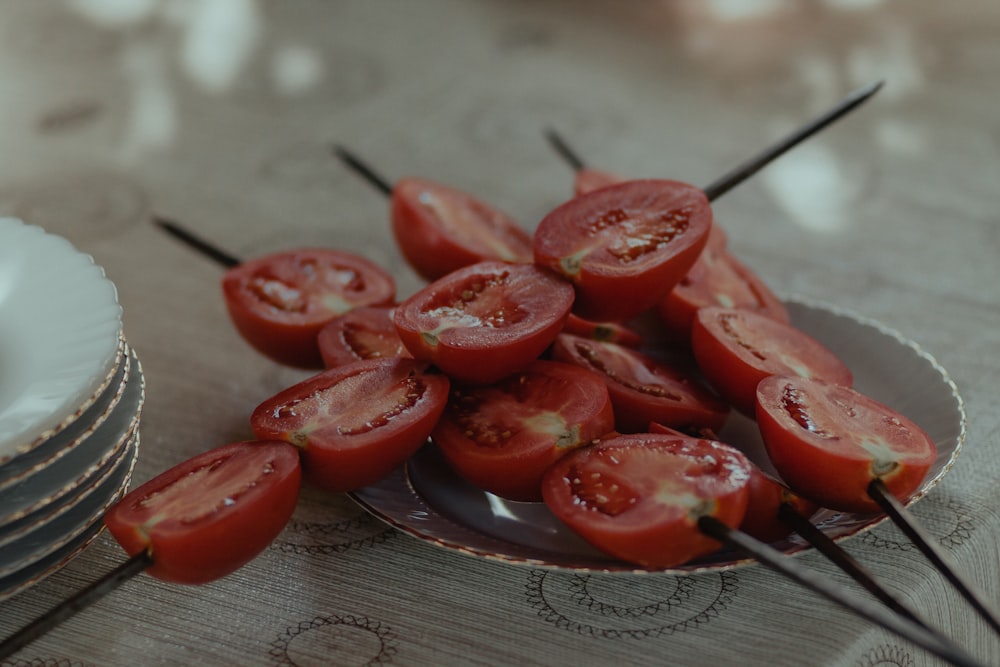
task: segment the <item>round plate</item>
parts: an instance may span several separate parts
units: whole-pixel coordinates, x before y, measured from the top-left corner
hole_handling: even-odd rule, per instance
[[[97,398],[113,373],[122,328],[121,311],[115,286],[91,257],[76,250],[67,240],[12,218],[0,218],[0,370],[0,465],[40,444],[80,416]]]
[[[379,483],[350,494],[362,507],[391,525],[418,538],[463,553],[519,564],[597,572],[651,572],[642,568],[611,559],[592,548],[558,521],[542,503],[509,502],[463,481],[450,468],[433,446],[425,446],[414,458]],[[913,503],[939,482],[953,464],[964,441],[966,429],[964,405],[953,382],[935,359],[913,342],[882,324],[833,307],[797,299],[787,302],[793,324],[824,343],[854,371],[856,389],[900,411],[925,429],[938,445],[938,455],[919,492],[907,502]],[[860,515],[821,510],[811,518],[828,536],[839,541],[883,522],[884,515]],[[770,470],[754,421],[734,413],[720,433],[721,440],[740,446],[753,460]],[[731,568],[753,561],[726,549],[683,565],[655,572],[684,573]],[[795,536],[771,545],[788,555],[811,547]]]

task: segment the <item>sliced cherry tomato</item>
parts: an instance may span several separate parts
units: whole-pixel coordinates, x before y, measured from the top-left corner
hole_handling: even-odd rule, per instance
[[[447,377],[431,371],[427,363],[405,358],[376,358],[352,363],[323,372],[284,390],[260,404],[251,415],[251,425],[257,438],[286,440],[301,449],[306,480],[318,487],[333,492],[350,491],[376,482],[412,455],[424,444],[446,405],[450,383]]]
[[[555,359],[580,366],[596,372],[603,378],[608,388],[614,408],[616,428],[623,433],[646,431],[651,421],[681,429],[696,428],[720,429],[730,411],[729,406],[686,373],[639,351],[616,344],[590,340],[568,334],[560,334],[552,346],[551,356]]]
[[[788,505],[791,510],[804,517],[810,517],[818,507],[816,503],[796,494],[764,472],[751,461],[751,473],[747,509],[739,528],[743,532],[763,542],[775,542],[789,535],[793,530],[780,518],[779,510],[782,505]],[[709,440],[719,441],[718,435],[709,429],[701,429],[697,432],[689,434],[657,423],[651,423],[649,429],[650,433],[663,433],[680,436],[688,435]]]
[[[573,365],[538,359],[521,372],[490,386],[453,386],[448,405],[432,434],[432,439],[455,470],[468,480],[485,490],[515,501],[541,501],[541,476],[551,464],[567,453],[604,435],[614,428],[614,417],[608,392],[602,379],[592,372]]]
[[[582,168],[576,171],[574,178],[574,194],[578,196],[607,186],[616,184],[628,180],[632,180],[611,172],[590,168]]]
[[[596,321],[628,319],[651,307],[679,282],[692,266],[706,244],[713,217],[709,202],[702,191],[688,184],[666,180],[636,180],[612,185],[574,198],[550,212],[539,224],[535,234],[534,261],[564,276],[574,284],[576,295],[573,311],[582,317]]]
[[[245,262],[227,271],[222,280],[222,288],[230,317],[241,336],[261,353],[280,363],[305,368],[322,368],[322,360],[316,340],[319,330],[334,317],[358,306],[391,303],[395,296],[395,282],[390,274],[371,261],[349,252],[325,249],[300,249],[268,255]]]
[[[634,348],[642,344],[643,340],[641,334],[621,322],[595,322],[584,319],[574,314],[570,313],[563,330],[566,333],[594,340],[605,342],[611,342]]]
[[[146,550],[151,554],[152,564],[146,572],[165,581],[189,584],[205,583],[229,574],[254,558],[282,531],[296,506],[301,478],[299,452],[287,443],[276,441],[247,441],[228,444],[202,453],[170,469],[131,491],[105,515],[104,522],[112,535],[131,557]]]
[[[754,415],[757,383],[771,375],[795,375],[826,380],[849,387],[853,382],[852,372],[838,357],[820,342],[793,326],[752,311],[719,307],[707,307],[699,310],[692,325],[692,349],[699,367],[709,383],[736,408],[750,416]]]
[[[710,306],[719,306],[752,310],[769,316],[776,320],[787,323],[791,320],[784,305],[757,274],[727,251],[717,250],[710,245],[704,250],[698,260],[685,277],[657,304],[657,312],[666,327],[677,340],[689,341],[692,323],[699,308]]]
[[[432,283],[403,302],[395,309],[394,322],[405,346],[414,357],[431,361],[451,377],[466,383],[489,384],[524,369],[546,349],[565,324],[573,299],[573,288],[550,272],[530,264],[507,264],[499,262],[481,262],[461,269]]]
[[[873,480],[881,480],[893,495],[904,501],[916,492],[936,457],[937,448],[930,436],[914,422],[891,408],[848,387],[801,377],[773,376],[761,382],[757,389],[757,421],[769,457],[779,475],[797,493],[831,509],[852,512],[879,512],[879,507],[868,495],[868,487]]]
[[[718,442],[701,439],[649,433],[617,436],[571,452],[555,463],[544,476],[542,489],[545,503],[558,518],[595,547],[619,559],[646,567],[661,568],[679,565],[719,549],[720,544],[699,531],[698,522],[701,517],[712,516],[734,529],[742,521],[747,504],[751,462],[738,450]]]
[[[517,263],[529,263],[533,260],[531,235],[523,229],[508,215],[494,207],[461,191],[428,180],[407,178],[397,182],[393,188],[391,200],[391,216],[392,228],[399,248],[410,265],[425,279],[434,280],[462,267],[482,261],[493,260]]]
[[[321,329],[317,338],[318,346],[326,368],[332,368],[359,360],[382,357],[410,356],[400,339],[392,320],[393,306],[371,306],[355,308],[342,315],[336,317]]]

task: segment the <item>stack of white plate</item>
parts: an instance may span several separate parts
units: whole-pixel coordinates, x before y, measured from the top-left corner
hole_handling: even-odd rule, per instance
[[[102,530],[104,513],[126,492],[139,448],[139,419],[144,399],[144,381],[138,359],[123,337],[121,311],[115,286],[89,255],[81,253],[63,238],[12,218],[0,218],[0,600],[9,597],[56,571],[91,543]]]

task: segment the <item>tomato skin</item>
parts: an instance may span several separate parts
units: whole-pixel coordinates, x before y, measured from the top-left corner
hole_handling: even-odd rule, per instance
[[[380,480],[413,454],[424,444],[446,405],[450,383],[447,377],[431,371],[427,363],[407,358],[376,358],[352,363],[322,372],[282,391],[258,405],[249,418],[257,438],[284,440],[302,449],[303,468],[307,481],[319,488],[334,492],[352,491]]]
[[[602,342],[610,342],[634,348],[639,347],[643,342],[643,338],[639,333],[623,323],[617,322],[594,322],[580,317],[571,312],[563,329],[564,333],[575,335]]]
[[[711,207],[703,192],[694,186],[670,180],[633,180],[605,187],[574,198],[551,211],[538,225],[534,239],[535,264],[547,267],[569,279],[577,290],[573,311],[582,317],[596,321],[628,319],[652,307],[687,273],[706,244],[713,218]]]
[[[617,436],[571,452],[555,463],[544,476],[542,489],[545,503],[556,516],[595,547],[616,558],[650,568],[663,568],[679,565],[717,550],[720,544],[701,533],[696,522],[703,516],[712,516],[734,529],[742,521],[747,505],[750,463],[742,453],[724,444],[702,439],[646,433]]]
[[[432,283],[401,303],[394,313],[394,323],[405,346],[415,358],[428,360],[454,379],[471,384],[489,384],[523,369],[542,354],[565,324],[573,299],[573,287],[550,272],[530,264],[508,264],[500,262],[482,262],[458,270]]]
[[[678,340],[690,341],[691,329],[697,311],[702,307],[719,306],[752,310],[767,315],[780,322],[789,323],[790,318],[786,307],[757,274],[730,253],[723,250],[716,250],[709,244],[685,277],[655,306],[659,317],[671,334]]]
[[[321,368],[322,360],[316,339],[320,329],[334,317],[358,306],[391,303],[395,296],[395,282],[391,275],[373,262],[352,253],[329,249],[299,249],[271,254],[247,261],[228,270],[222,278],[222,289],[229,316],[240,335],[259,352],[279,363],[302,368]]]
[[[700,428],[719,430],[730,413],[729,406],[687,374],[640,351],[612,343],[599,342],[567,334],[559,334],[551,349],[552,358],[586,368],[598,373],[606,383],[614,407],[616,428],[623,433],[646,431],[651,421],[681,429]]]
[[[759,382],[770,375],[800,375],[826,380],[847,386],[853,385],[853,376],[849,368],[833,353],[820,342],[793,326],[753,311],[712,306],[699,309],[692,325],[692,351],[699,367],[707,380],[721,396],[746,415],[755,415],[756,389]]]
[[[393,233],[401,252],[412,268],[425,279],[432,281],[467,265],[489,260],[528,264],[533,260],[531,235],[506,213],[461,191],[425,179],[405,178],[395,184],[391,195],[390,214]]]
[[[228,444],[202,453],[177,465],[131,491],[105,515],[104,522],[113,536],[130,556],[149,550],[153,563],[147,570],[150,575],[166,581],[187,584],[201,584],[226,576],[254,558],[282,531],[295,508],[302,479],[298,450],[282,441],[245,441]]]
[[[761,382],[757,390],[757,420],[768,455],[779,475],[797,493],[833,510],[864,513],[879,512],[879,506],[868,495],[867,490],[872,480],[880,479],[893,495],[904,501],[916,492],[935,459],[937,448],[932,439],[914,422],[887,406],[848,387],[801,377],[773,376]]]
[[[565,454],[606,434],[615,426],[612,405],[603,381],[594,373],[570,364],[538,359],[521,372],[490,386],[453,386],[448,405],[432,434],[432,439],[457,473],[482,489],[515,501],[541,501],[541,479],[546,469]]]
[[[602,170],[585,167],[576,171],[574,178],[574,194],[578,196],[611,185],[630,180],[624,177],[614,173]]]
[[[410,356],[400,339],[392,320],[393,306],[364,306],[355,308],[333,319],[322,328],[317,336],[317,342],[324,366],[328,369],[361,360],[380,357]]]

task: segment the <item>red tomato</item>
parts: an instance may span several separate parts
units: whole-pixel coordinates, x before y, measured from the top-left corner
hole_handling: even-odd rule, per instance
[[[757,389],[757,420],[768,455],[779,475],[797,493],[831,509],[852,512],[879,512],[879,507],[869,496],[867,490],[873,480],[881,480],[893,495],[904,501],[917,491],[936,456],[936,444],[917,424],[891,408],[848,387],[800,377],[773,376],[761,382]]]
[[[796,494],[765,473],[751,461],[748,502],[745,515],[739,526],[740,530],[763,542],[775,542],[789,535],[792,530],[779,516],[779,510],[782,505],[787,505],[800,516],[809,517],[818,509],[817,504]],[[688,434],[657,423],[651,423],[648,430],[652,433],[661,433],[684,436]],[[718,436],[709,429],[703,429],[691,436],[718,441]]]
[[[704,516],[711,516],[734,528],[741,522],[746,509],[751,464],[741,452],[724,444],[702,439],[648,433],[617,436],[594,445],[575,450],[556,462],[544,476],[542,489],[545,503],[558,518],[595,547],[616,558],[650,568],[663,568],[679,565],[717,550],[721,545],[699,531],[698,520]]]
[[[301,479],[301,470],[298,451],[286,443],[273,441],[247,441],[225,445],[200,454],[168,470],[130,492],[104,516],[104,521],[109,531],[130,556],[148,550],[153,562],[147,573],[167,581],[190,584],[205,583],[225,576],[256,557],[284,528],[296,505]]]
[[[575,314],[595,321],[628,319],[653,306],[687,273],[706,244],[713,217],[707,198],[698,188],[677,181],[659,180],[636,180],[609,186],[574,198],[550,212],[539,224],[535,234],[534,257],[537,264],[550,268],[570,280],[576,289]]]
[[[754,414],[757,383],[771,375],[796,375],[827,380],[839,384],[850,386],[854,380],[851,371],[841,360],[820,342],[789,324],[779,322],[762,314],[746,310],[718,307],[707,307],[699,310],[692,326],[692,350],[699,367],[710,384],[736,408],[750,416]]]
[[[429,360],[453,378],[467,383],[488,384],[524,369],[546,349],[564,325],[573,299],[573,289],[569,284],[549,272],[530,264],[507,264],[499,262],[484,262],[463,268],[429,285],[406,300],[395,309],[394,322],[404,344],[414,357]]]
[[[450,383],[447,377],[431,371],[426,363],[403,357],[360,361],[323,372],[284,390],[260,404],[251,415],[251,425],[257,438],[286,440],[302,450],[303,466],[307,480],[317,487],[330,491],[350,491],[376,482],[412,455],[424,444],[446,405]]]
[[[608,388],[614,408],[616,428],[622,432],[644,432],[652,421],[680,429],[697,428],[720,429],[730,411],[729,406],[687,374],[639,351],[612,343],[605,343],[560,333],[552,347],[552,357],[596,372],[603,378]]]
[[[462,267],[482,261],[493,260],[517,263],[529,263],[533,260],[531,235],[505,213],[465,193],[427,180],[408,178],[398,181],[393,188],[391,200],[391,216],[392,228],[399,248],[410,265],[425,279],[434,280]]]
[[[342,315],[336,317],[321,329],[316,340],[326,369],[332,368],[359,360],[382,357],[410,356],[401,341],[392,320],[393,306],[371,306],[355,308]]]
[[[611,342],[634,348],[639,346],[643,341],[641,335],[627,325],[617,322],[595,322],[584,319],[574,314],[570,313],[563,330],[566,333],[594,340],[605,342]]]
[[[574,178],[574,194],[578,196],[611,185],[630,180],[611,172],[590,168],[582,168],[576,171]]]
[[[268,255],[242,263],[227,271],[222,280],[222,288],[230,317],[241,336],[261,353],[280,363],[305,368],[317,368],[323,366],[316,339],[321,328],[334,317],[358,306],[392,303],[395,295],[395,282],[390,274],[365,258],[343,251],[323,249],[300,249]]]
[[[541,501],[541,476],[551,464],[570,451],[604,435],[614,428],[614,418],[607,390],[601,378],[591,372],[573,365],[551,361],[537,360],[526,369],[493,385],[476,387],[453,387],[447,408],[432,434],[432,439],[455,470],[468,480],[485,490],[515,501]]]
[[[769,316],[787,324],[790,320],[786,307],[756,273],[725,250],[715,250],[709,244],[685,277],[657,305],[657,312],[667,329],[679,340],[689,341],[693,321],[698,309],[709,306],[719,306],[752,310]]]

